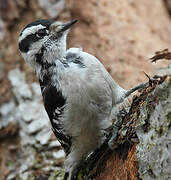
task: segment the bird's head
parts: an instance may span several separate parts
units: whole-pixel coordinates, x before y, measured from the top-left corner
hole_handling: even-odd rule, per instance
[[[27,25],[20,34],[19,39],[19,49],[23,58],[27,61],[30,65],[35,66],[38,64],[48,63],[52,63],[52,62],[54,58],[52,57],[56,56],[60,59],[61,57],[62,59],[65,54],[66,50],[66,39],[68,31],[68,30],[71,26],[77,22],[77,20],[74,20],[69,22],[63,23],[58,21],[50,20],[37,20]],[[45,57],[45,53],[46,55],[48,57]],[[43,59],[40,57],[44,57]]]

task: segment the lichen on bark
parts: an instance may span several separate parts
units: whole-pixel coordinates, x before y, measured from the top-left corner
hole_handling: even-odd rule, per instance
[[[147,98],[144,103],[140,111],[140,115],[137,121],[136,132],[139,139],[139,143],[137,145],[137,158],[139,165],[139,175],[140,179],[147,180],[156,179],[160,180],[161,178],[166,180],[171,178],[171,160],[170,156],[171,148],[171,135],[170,131],[171,119],[171,81],[167,82],[169,83],[164,83],[160,85],[151,93],[151,97]],[[148,128],[145,129],[145,124],[149,123],[148,124]],[[151,105],[150,102],[153,103],[153,108],[150,109]]]

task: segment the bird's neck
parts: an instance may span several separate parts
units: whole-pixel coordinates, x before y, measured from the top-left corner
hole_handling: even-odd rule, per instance
[[[62,63],[64,62],[60,60],[56,57],[58,56],[55,56],[55,61],[53,62],[47,62],[47,61],[43,63],[36,63],[35,68],[37,75],[39,79],[39,81],[44,81],[45,79],[47,83],[51,82],[54,78],[54,77],[56,78],[62,76],[60,75],[64,72],[65,66],[68,64]],[[42,57],[41,60],[41,62],[44,61],[44,57]],[[46,82],[45,84],[47,84]]]
[[[55,42],[51,43],[50,45],[43,49],[41,49],[41,51],[36,57],[36,63],[35,68],[36,66],[36,72],[37,74],[40,79],[43,79],[43,76],[48,75],[46,74],[50,75],[54,74],[54,70],[55,72],[55,74],[60,74],[60,73],[64,66],[63,62],[65,62],[66,58],[66,35],[64,35]],[[55,71],[59,71],[58,73]]]
[[[47,60],[51,58],[48,57],[53,57],[50,59],[54,59],[54,58],[59,60],[62,61],[66,60],[66,47],[67,49],[66,45],[67,47],[66,42],[67,34],[65,34],[59,38],[52,44],[51,48],[49,48],[49,51],[47,53]]]

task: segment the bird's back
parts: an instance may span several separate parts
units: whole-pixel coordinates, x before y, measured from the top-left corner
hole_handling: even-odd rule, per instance
[[[82,66],[86,66],[88,71],[87,76],[88,80],[90,81],[93,79],[95,79],[95,84],[92,86],[96,87],[95,85],[99,86],[103,89],[102,91],[110,93],[113,93],[108,95],[112,96],[111,97],[113,106],[117,104],[122,101],[124,96],[126,92],[126,90],[122,88],[117,84],[115,82],[111,76],[107,71],[102,63],[94,56],[90,54],[83,51],[79,48],[70,48],[67,52],[67,56],[70,57],[76,57],[81,60]],[[110,87],[110,91],[109,89]],[[100,92],[100,89],[99,90]]]

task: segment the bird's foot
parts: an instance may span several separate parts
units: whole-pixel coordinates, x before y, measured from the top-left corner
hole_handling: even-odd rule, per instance
[[[64,176],[64,180],[78,180],[78,174],[79,170],[76,168],[74,168],[72,172],[66,172]]]
[[[77,166],[72,170],[71,175],[71,180],[78,180],[78,175],[80,168],[77,168],[80,166]]]
[[[78,180],[79,173],[81,169],[84,165],[84,161],[82,161],[75,166],[69,171],[65,172],[64,179],[65,180]]]
[[[148,87],[149,83],[150,82],[145,82],[147,83],[143,83],[138,85],[133,88],[129,89],[126,93],[124,98],[127,98],[128,97],[133,93],[138,90],[138,91],[144,89]]]
[[[64,179],[64,180],[68,180],[69,176],[69,172],[65,172]]]

